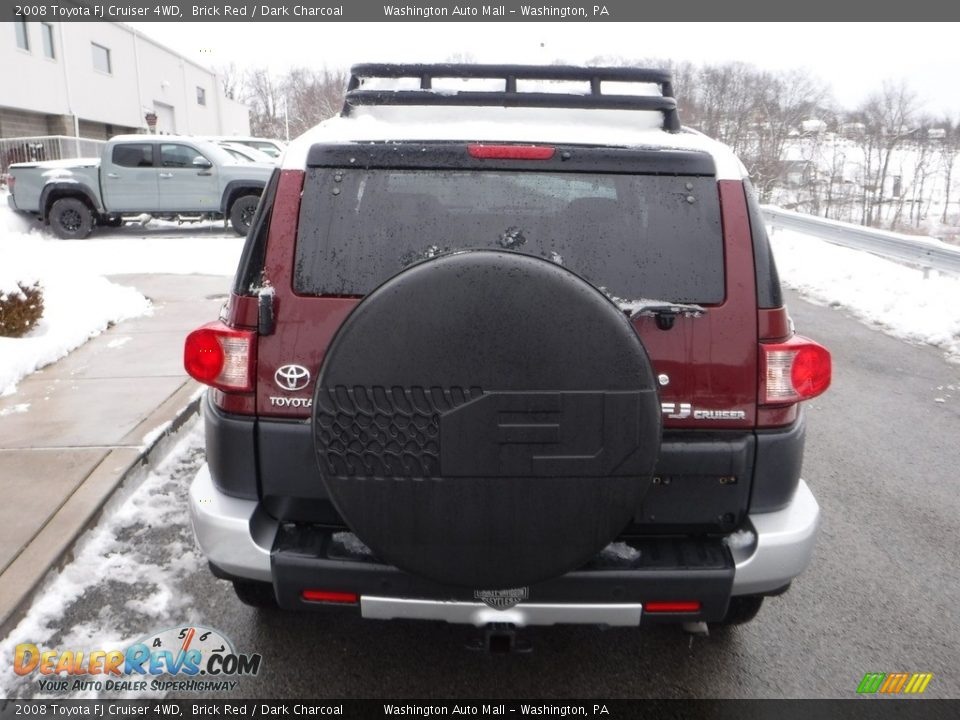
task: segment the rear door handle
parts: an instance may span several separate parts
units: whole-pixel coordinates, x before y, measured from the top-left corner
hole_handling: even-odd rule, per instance
[[[121,176],[119,174],[111,172],[109,172],[108,174],[107,172],[107,177],[113,179],[117,179]]]
[[[170,179],[174,176],[173,175],[172,173],[160,173],[158,178],[165,179]]]
[[[197,173],[200,176],[212,176],[212,172],[206,171],[201,171]]]

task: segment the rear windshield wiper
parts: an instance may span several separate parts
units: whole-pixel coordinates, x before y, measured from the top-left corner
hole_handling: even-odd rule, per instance
[[[678,303],[652,299],[639,299],[641,300],[617,303],[631,319],[643,316],[650,316],[654,317],[658,328],[662,330],[668,330],[672,328],[677,317],[681,316],[686,317],[697,318],[707,314],[707,310],[701,306],[693,304]]]

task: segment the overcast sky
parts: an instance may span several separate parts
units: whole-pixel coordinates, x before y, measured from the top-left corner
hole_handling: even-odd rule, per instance
[[[617,55],[627,58],[665,57],[696,62],[743,61],[768,69],[805,68],[829,83],[838,103],[852,108],[886,79],[907,79],[924,100],[924,109],[937,115],[945,113],[960,117],[960,23],[811,23],[807,24],[745,23],[321,23],[130,23],[141,32],[203,64],[215,67],[233,62],[241,66],[267,66],[278,72],[297,65],[343,67],[355,62],[384,61],[443,61],[458,53],[480,62],[540,63],[561,60],[576,64],[601,55]]]

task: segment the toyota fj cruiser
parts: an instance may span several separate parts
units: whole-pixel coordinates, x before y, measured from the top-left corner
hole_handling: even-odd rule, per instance
[[[567,623],[633,626],[648,622],[743,622],[753,617],[765,596],[781,594],[812,558],[819,507],[800,474],[805,430],[801,402],[828,389],[831,359],[825,348],[793,332],[758,206],[744,168],[728,148],[680,125],[669,73],[646,69],[451,65],[361,65],[353,68],[343,112],[293,142],[263,193],[222,318],[191,333],[185,343],[185,369],[211,388],[203,402],[208,460],[189,489],[195,534],[215,576],[232,581],[241,601],[298,610],[348,606],[367,618],[428,619],[498,628]]]

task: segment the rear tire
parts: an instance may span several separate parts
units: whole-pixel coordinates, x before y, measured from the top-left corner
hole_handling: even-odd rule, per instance
[[[94,214],[86,203],[77,198],[70,197],[59,199],[52,204],[48,217],[48,221],[51,229],[56,236],[62,239],[82,239],[87,237],[92,233],[95,222]]]
[[[246,605],[257,608],[266,609],[270,609],[278,607],[272,584],[264,582],[245,580],[233,580],[234,590],[239,600]]]
[[[723,626],[732,626],[741,625],[749,622],[755,618],[759,611],[764,601],[764,597],[759,595],[731,596],[727,612],[723,619],[716,624]]]
[[[259,196],[255,195],[243,195],[235,200],[231,207],[229,215],[232,227],[237,234],[242,236],[246,236],[249,230],[259,202]]]

